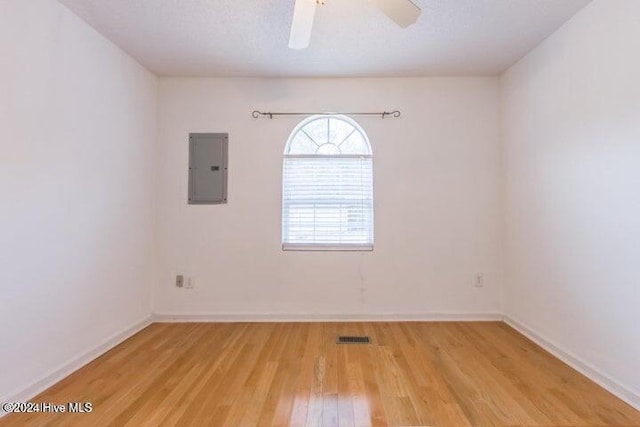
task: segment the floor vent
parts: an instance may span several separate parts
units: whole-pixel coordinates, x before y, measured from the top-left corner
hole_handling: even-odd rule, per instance
[[[370,344],[371,342],[370,337],[368,336],[338,336],[337,339],[337,344]]]

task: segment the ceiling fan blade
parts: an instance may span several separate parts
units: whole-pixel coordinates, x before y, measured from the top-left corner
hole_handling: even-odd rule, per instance
[[[296,0],[295,2],[292,22],[289,43],[289,47],[293,49],[304,49],[309,46],[314,17],[317,5],[315,0]]]
[[[410,0],[368,0],[376,6],[388,17],[401,27],[405,28],[415,23],[420,15],[422,10]]]

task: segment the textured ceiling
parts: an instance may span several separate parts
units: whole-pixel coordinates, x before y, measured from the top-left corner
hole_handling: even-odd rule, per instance
[[[416,25],[404,30],[398,27],[366,0],[329,0],[317,10],[310,47],[299,52],[287,48],[294,0],[58,0],[152,71],[163,76],[377,76],[420,75],[494,75],[502,72],[554,31],[590,1],[588,0],[414,0],[423,11]]]

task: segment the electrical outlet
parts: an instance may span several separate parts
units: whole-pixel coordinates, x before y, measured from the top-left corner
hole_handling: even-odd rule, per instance
[[[179,288],[182,288],[184,285],[184,279],[183,275],[177,275],[176,278],[175,286]]]
[[[185,287],[187,289],[193,289],[195,286],[195,278],[193,277],[188,277],[186,282]]]
[[[483,287],[484,285],[484,279],[482,274],[476,274],[475,277],[474,286],[477,287]]]

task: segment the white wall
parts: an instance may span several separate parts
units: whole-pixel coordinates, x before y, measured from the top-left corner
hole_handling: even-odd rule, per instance
[[[506,73],[503,79],[503,117],[507,167],[507,264],[505,309],[507,314],[602,374],[618,383],[618,392],[640,407],[640,4],[638,0],[596,0]]]
[[[272,314],[274,318],[357,315],[374,318],[381,314],[405,316],[439,313],[476,313],[499,312],[501,292],[501,186],[499,121],[499,87],[497,78],[421,78],[412,79],[264,79],[161,79],[159,95],[159,272],[155,300],[155,312],[167,314],[213,314],[223,318],[235,315],[248,318]],[[369,253],[319,252],[282,252],[280,243],[282,154],[288,135],[301,118],[254,119],[250,116],[253,109],[280,111],[376,111],[402,109],[402,119],[356,118],[370,136],[374,152],[375,250]],[[228,205],[187,206],[188,132],[229,132],[229,201]],[[194,290],[180,290],[174,286],[176,273],[197,278]],[[473,287],[475,272],[485,273],[485,288]]]
[[[149,315],[151,311],[151,292],[154,264],[154,149],[156,134],[156,78],[54,0],[6,0],[0,2],[0,323],[3,327],[0,345],[0,397],[10,397]]]

